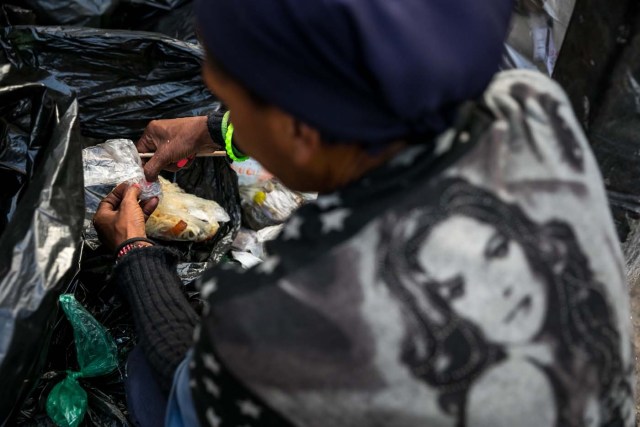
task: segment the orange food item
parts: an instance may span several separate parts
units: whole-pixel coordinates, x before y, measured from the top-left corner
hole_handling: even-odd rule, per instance
[[[187,227],[188,224],[184,221],[180,220],[174,227],[169,230],[169,233],[175,236],[179,236]]]

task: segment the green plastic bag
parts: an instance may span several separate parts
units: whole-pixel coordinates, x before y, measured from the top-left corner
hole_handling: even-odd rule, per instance
[[[59,301],[65,313],[73,328],[80,371],[76,372],[67,371],[68,376],[54,387],[48,396],[46,408],[48,414],[55,424],[61,427],[76,427],[81,423],[86,413],[88,404],[87,394],[77,381],[78,378],[105,375],[115,370],[118,366],[117,347],[115,342],[107,330],[70,294],[60,295]]]

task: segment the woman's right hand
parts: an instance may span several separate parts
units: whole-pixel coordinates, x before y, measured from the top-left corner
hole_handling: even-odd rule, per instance
[[[156,181],[159,174],[162,170],[176,171],[189,165],[197,153],[214,151],[217,147],[209,134],[206,115],[194,117],[151,121],[145,129],[144,133],[136,145],[138,152],[143,153],[156,153],[143,165],[147,181]]]

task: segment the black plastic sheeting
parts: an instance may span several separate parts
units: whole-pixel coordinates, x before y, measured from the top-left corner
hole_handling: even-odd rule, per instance
[[[46,361],[47,351],[57,313],[57,296],[63,291],[77,271],[83,209],[82,163],[80,140],[76,131],[77,105],[67,87],[38,81],[35,76],[28,77],[5,65],[0,67],[0,204],[0,382],[0,421],[4,421],[26,396],[34,385]]]
[[[4,54],[9,62],[21,71],[44,70],[76,91],[80,108],[80,124],[83,135],[101,139],[118,138],[137,139],[149,121],[159,118],[174,118],[206,114],[215,107],[216,101],[203,84],[200,73],[200,66],[203,53],[199,46],[156,34],[125,31],[53,27],[17,27],[4,28],[0,34],[0,54]]]
[[[640,216],[640,30],[640,13],[636,20],[636,30],[629,43],[621,54],[612,73],[605,93],[589,130],[589,135],[594,151],[606,180],[611,205],[618,223],[622,226],[625,240],[629,219],[637,220]]]
[[[5,2],[33,10],[37,17],[37,25],[67,25],[103,28],[142,29],[144,25],[150,25],[150,20],[163,15],[185,4],[189,0],[9,0]]]
[[[36,21],[37,19],[35,13],[31,10],[12,5],[4,4],[0,6],[0,27],[5,27],[11,25],[36,25]]]
[[[167,35],[177,39],[192,42],[197,42],[195,18],[192,2],[188,2],[173,11],[158,18],[153,26],[148,30]]]
[[[129,30],[142,30],[166,35],[179,40],[197,42],[193,4],[192,0],[166,1],[129,2],[112,0],[18,0],[17,5],[7,4],[0,5],[0,27],[23,25],[59,25]]]
[[[0,232],[7,226],[0,239],[0,333],[0,384],[0,425],[52,426],[44,411],[45,398],[65,370],[77,368],[71,329],[56,308],[57,295],[70,291],[115,337],[120,352],[121,370],[108,376],[80,380],[89,396],[89,409],[82,426],[128,426],[122,368],[127,354],[136,340],[130,311],[109,279],[113,264],[113,254],[99,247],[95,252],[81,245],[81,231],[84,214],[81,148],[113,138],[138,138],[150,120],[204,114],[219,107],[219,103],[205,88],[200,75],[201,50],[198,46],[153,33],[61,27],[16,27],[0,29],[0,69],[4,78],[0,82],[0,183]],[[186,190],[202,197],[216,200],[230,215],[232,221],[221,225],[215,238],[205,243],[165,243],[181,251],[183,262],[216,264],[228,250],[240,225],[240,202],[235,174],[224,158],[201,158],[189,168],[168,176]],[[76,138],[57,137],[53,127],[55,123],[69,135],[77,117]],[[198,310],[198,295],[192,282],[183,289]],[[56,221],[69,221],[67,229],[58,228]],[[20,277],[9,273],[18,268],[24,269]]]
[[[635,0],[623,0],[612,2],[605,0],[578,0],[554,74],[555,78],[567,91],[577,115],[586,130],[603,174],[620,240],[625,241],[630,229],[629,220],[640,218],[640,4]]]

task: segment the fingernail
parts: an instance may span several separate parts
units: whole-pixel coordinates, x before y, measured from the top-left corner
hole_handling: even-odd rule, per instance
[[[187,164],[189,160],[187,159],[182,159],[176,163],[179,168],[183,168]]]
[[[140,184],[136,183],[135,182],[132,186],[137,188],[140,189],[141,189],[141,188]]]

